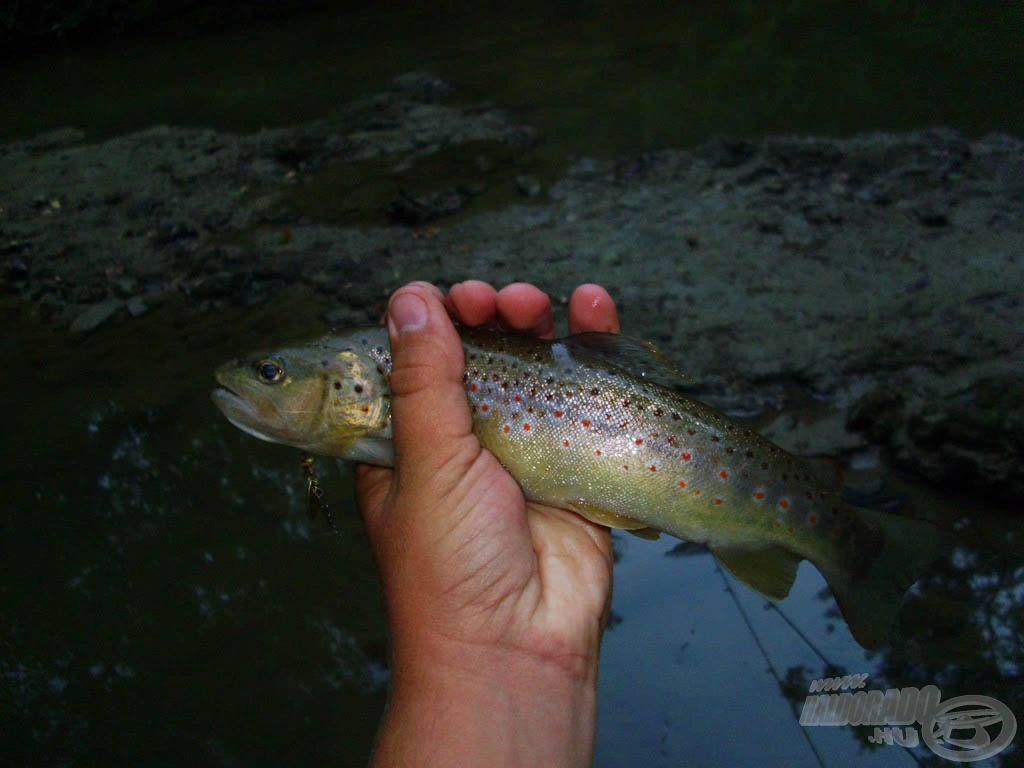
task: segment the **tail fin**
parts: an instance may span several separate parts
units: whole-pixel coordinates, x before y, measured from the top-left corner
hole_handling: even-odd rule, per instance
[[[944,532],[927,522],[872,510],[848,507],[854,517],[853,538],[837,566],[820,568],[832,590],[838,605],[855,639],[865,648],[874,648],[885,639],[894,622],[906,592],[931,564],[951,548],[951,542]]]

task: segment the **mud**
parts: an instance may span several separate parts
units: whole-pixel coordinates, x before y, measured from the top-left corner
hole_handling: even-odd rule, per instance
[[[37,322],[62,325],[71,334],[112,333],[170,301],[216,313],[228,304],[268,305],[285,288],[305,285],[329,301],[325,320],[334,325],[376,321],[390,290],[413,278],[448,285],[471,276],[499,284],[529,279],[563,303],[574,285],[587,280],[607,285],[622,308],[624,331],[653,340],[696,382],[696,391],[731,412],[758,416],[770,435],[797,452],[839,454],[862,464],[882,461],[922,474],[941,488],[1014,500],[1024,497],[1024,306],[1024,141],[1001,134],[973,140],[945,129],[836,139],[817,137],[715,138],[699,146],[612,160],[578,159],[559,168],[540,158],[543,138],[495,105],[458,103],[453,86],[427,73],[409,73],[383,93],[342,106],[323,121],[243,135],[161,126],[91,145],[72,127],[0,148],[0,257],[4,302],[33,305]]]

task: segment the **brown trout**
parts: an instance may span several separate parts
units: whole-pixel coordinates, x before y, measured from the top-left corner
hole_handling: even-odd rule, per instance
[[[702,544],[738,579],[772,600],[788,595],[801,559],[812,561],[826,579],[855,638],[865,647],[877,646],[893,622],[906,590],[943,549],[944,536],[928,523],[850,506],[822,481],[810,463],[787,452],[704,403],[673,390],[671,383],[682,381],[662,356],[647,344],[616,334],[584,333],[553,341],[491,331],[460,328],[465,354],[464,383],[476,436],[519,483],[528,499],[572,510],[595,522],[641,534],[661,532]],[[388,378],[392,362],[385,328],[369,328],[323,338],[310,344],[228,362],[217,371],[213,401],[233,424],[258,438],[344,459],[387,466],[393,465]]]

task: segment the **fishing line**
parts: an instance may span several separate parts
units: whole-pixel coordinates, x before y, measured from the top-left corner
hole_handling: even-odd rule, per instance
[[[818,656],[826,668],[839,669],[839,667],[828,659],[823,653],[795,623],[773,602],[766,600],[765,605],[766,609],[774,610],[782,619],[807,646],[814,654]]]
[[[782,691],[782,684],[777,671],[768,656],[767,652],[746,612],[717,560],[712,558],[715,568],[725,585],[726,590],[729,594],[767,664],[772,677]],[[828,668],[839,670],[839,666],[830,661],[823,653],[777,604],[765,600],[765,608],[774,610],[793,631]],[[809,736],[807,728],[801,727],[800,731],[817,760],[820,767],[825,768],[821,757]],[[923,766],[924,762],[917,754],[913,752],[911,747],[901,745],[908,756],[919,766]]]
[[[717,559],[712,558],[715,569],[723,581],[727,593],[729,594],[755,643],[767,665],[768,669],[780,692],[784,690],[782,681],[746,611],[739,600],[731,584],[725,574]],[[819,768],[826,768],[824,761],[810,737],[807,727],[799,727],[800,733],[814,756]]]

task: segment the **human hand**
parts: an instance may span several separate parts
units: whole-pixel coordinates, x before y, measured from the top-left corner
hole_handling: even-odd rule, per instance
[[[388,323],[394,365],[391,379],[395,469],[361,466],[357,469],[357,493],[383,581],[392,635],[392,692],[374,764],[461,765],[588,765],[591,759],[599,646],[610,597],[612,560],[608,531],[571,512],[525,501],[519,486],[474,436],[462,379],[463,349],[447,312],[466,325],[493,324],[550,338],[554,332],[550,300],[535,287],[517,283],[498,291],[478,281],[454,285],[446,298],[434,286],[416,282],[396,291],[389,306]],[[589,284],[574,291],[569,308],[570,331],[619,330],[614,303],[603,289]]]

